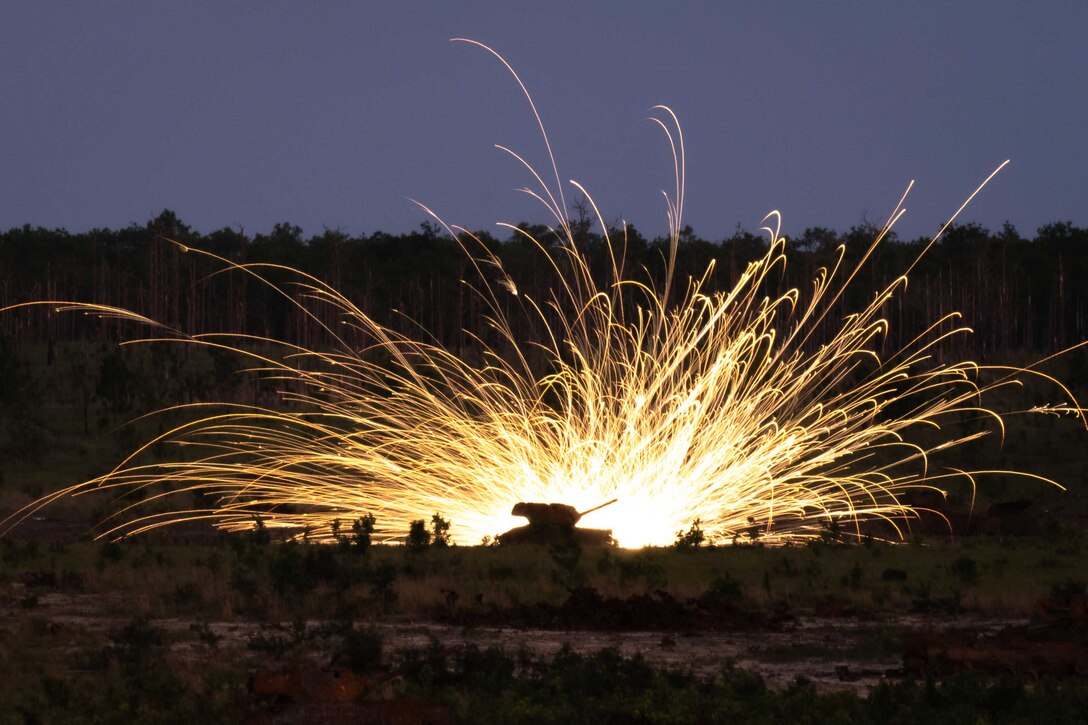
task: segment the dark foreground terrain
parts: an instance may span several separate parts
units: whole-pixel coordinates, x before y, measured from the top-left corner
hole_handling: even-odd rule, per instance
[[[771,548],[752,543],[722,548],[624,550],[559,547],[432,547],[414,551],[401,546],[315,545],[269,542],[259,533],[224,537],[194,528],[112,544],[76,537],[79,526],[39,519],[0,541],[0,722],[367,722],[394,723],[493,722],[966,722],[1076,722],[1088,708],[1088,621],[1085,610],[1086,559],[1079,530],[1056,531],[1044,536],[988,536],[920,544],[843,544],[829,536],[805,546]]]

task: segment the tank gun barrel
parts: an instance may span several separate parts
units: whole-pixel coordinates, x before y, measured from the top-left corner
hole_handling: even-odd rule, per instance
[[[581,512],[578,514],[579,518],[583,517],[588,514],[596,511],[606,507],[617,502],[619,498],[614,498],[604,503]]]

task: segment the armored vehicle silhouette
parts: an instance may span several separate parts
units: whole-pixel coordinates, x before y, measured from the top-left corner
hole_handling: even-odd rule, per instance
[[[583,516],[616,502],[617,498],[579,513],[573,506],[559,503],[533,503],[519,502],[513,506],[512,515],[525,517],[529,521],[528,525],[514,528],[498,536],[501,545],[575,543],[581,545],[607,545],[613,543],[611,530],[580,528],[576,526]]]

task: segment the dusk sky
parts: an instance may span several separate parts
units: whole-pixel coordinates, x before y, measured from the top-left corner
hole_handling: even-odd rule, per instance
[[[661,190],[672,186],[669,150],[660,130],[646,119],[651,105],[669,104],[684,124],[688,166],[686,220],[704,238],[722,239],[739,225],[754,231],[767,211],[781,209],[788,234],[816,225],[844,230],[864,219],[882,223],[911,179],[918,181],[897,231],[902,239],[931,234],[1003,159],[1013,161],[961,218],[995,230],[1007,219],[1028,236],[1044,223],[1063,220],[1088,226],[1088,3],[1082,2],[614,2],[314,2],[29,2],[5,0],[0,21],[0,229],[27,224],[78,230],[143,224],[166,207],[202,233],[229,226],[260,234],[282,220],[299,225],[307,236],[335,227],[351,234],[415,230],[425,217],[408,199],[424,201],[450,223],[495,231],[495,221],[548,221],[539,205],[514,190],[532,182],[524,170],[492,144],[509,145],[545,173],[548,159],[526,101],[502,65],[482,50],[447,39],[465,35],[501,52],[528,84],[550,135],[562,177],[585,184],[609,221],[623,218],[651,237],[666,231]]]

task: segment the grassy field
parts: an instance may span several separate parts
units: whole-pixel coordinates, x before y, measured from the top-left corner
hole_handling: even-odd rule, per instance
[[[459,617],[540,604],[559,607],[577,587],[593,588],[603,597],[627,598],[662,591],[679,600],[695,599],[709,591],[722,593],[740,608],[804,613],[843,612],[872,617],[887,612],[973,612],[993,616],[1029,616],[1042,599],[1071,582],[1083,588],[1087,576],[1086,555],[1078,538],[968,539],[960,543],[923,545],[841,545],[816,542],[805,546],[776,548],[748,545],[681,551],[669,548],[634,550],[612,549],[560,550],[543,547],[454,547],[413,552],[404,547],[374,546],[366,555],[328,545],[282,544],[258,545],[240,535],[218,544],[172,544],[138,539],[115,543],[80,542],[66,545],[2,540],[3,580],[12,584],[38,576],[57,583],[58,591],[109,596],[122,608],[114,614],[151,617],[193,616],[227,620],[241,617],[274,620],[397,615],[410,618]]]
[[[747,544],[683,552],[671,549],[558,551],[540,546],[507,549],[463,546],[414,552],[400,546],[375,546],[365,555],[330,545],[278,543],[261,546],[239,535],[220,544],[176,544],[137,539],[116,543],[80,542],[65,545],[3,540],[3,576],[11,582],[46,572],[60,582],[73,573],[81,593],[120,594],[124,613],[156,617],[190,614],[225,619],[252,614],[278,619],[396,614],[424,618],[437,614],[477,614],[535,604],[559,605],[578,587],[591,587],[606,597],[626,598],[662,590],[683,601],[717,588],[746,608],[810,612],[830,609],[864,615],[931,610],[1022,616],[1032,614],[1038,601],[1068,580],[1084,583],[1086,555],[1078,538],[967,539],[959,543],[846,545],[822,543],[774,548]]]

